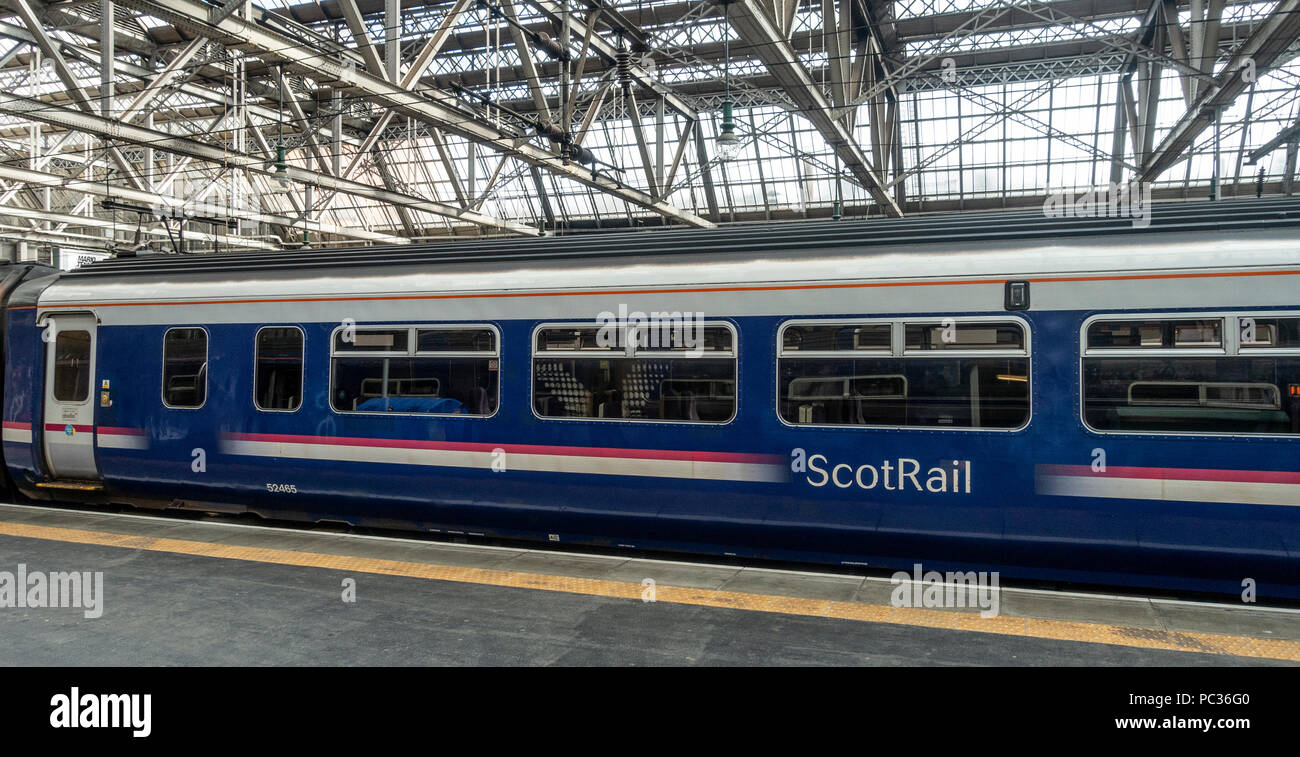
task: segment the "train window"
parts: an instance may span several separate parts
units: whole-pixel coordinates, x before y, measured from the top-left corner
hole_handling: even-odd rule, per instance
[[[302,331],[295,327],[265,327],[258,331],[256,337],[255,390],[254,399],[257,409],[272,411],[294,411],[301,405],[303,387],[304,336]]]
[[[1286,350],[1300,347],[1300,318],[1240,316],[1229,322],[1222,317],[1131,320],[1099,320],[1088,324],[1086,346],[1082,362],[1083,416],[1088,426],[1096,431],[1222,434],[1300,434],[1300,356]],[[1240,338],[1224,343],[1223,324],[1234,323],[1240,327]],[[1188,348],[1218,348],[1219,355],[1188,353]],[[1141,354],[1115,355],[1116,348],[1141,350]]]
[[[860,354],[864,348],[842,335],[846,332],[863,334],[861,324],[789,323],[782,329],[778,362],[778,411],[783,421],[793,425],[823,425],[989,429],[1017,429],[1027,424],[1030,412],[1029,359],[1024,326],[1018,322],[947,321],[931,323],[902,323],[899,330],[891,323],[870,323],[873,354]],[[838,336],[821,342],[815,352],[804,349],[805,339],[789,337],[791,330],[803,334],[813,331]],[[893,333],[901,332],[902,345],[893,344]],[[961,350],[980,351],[978,355],[958,355]]]
[[[687,322],[648,328],[547,327],[536,332],[533,368],[533,407],[539,417],[725,423],[733,419],[737,408],[735,333],[728,325]]]
[[[426,352],[437,353],[463,352],[468,353],[496,353],[496,333],[490,329],[482,328],[480,329],[423,329],[417,330],[416,348],[417,354]]]
[[[53,388],[54,400],[69,402],[84,402],[89,396],[91,378],[89,372],[91,341],[89,332],[82,330],[58,332],[55,341],[55,362]]]
[[[398,353],[403,354],[408,353],[409,329],[360,329],[350,326],[336,330],[334,338],[334,352]]]
[[[1018,323],[1003,323],[955,322],[951,321],[921,324],[909,323],[905,325],[905,348],[907,352],[943,350],[1022,350],[1024,346],[1024,330]]]
[[[1137,320],[1098,321],[1091,324],[1088,329],[1087,346],[1088,350],[1113,349],[1218,348],[1222,346],[1222,318],[1203,319]]]
[[[495,413],[498,405],[500,372],[499,339],[495,329],[484,326],[470,327],[427,327],[339,330],[334,335],[331,362],[331,405],[336,412],[487,416]]]
[[[544,329],[538,332],[536,338],[536,352],[570,352],[577,351],[608,352],[623,351],[623,347],[614,340],[602,342],[600,329],[593,327],[589,328],[564,328]]]
[[[208,356],[208,335],[203,328],[172,328],[164,334],[162,394],[164,405],[174,408],[199,408],[205,403],[207,382]]]
[[[1268,349],[1300,349],[1300,318],[1249,317],[1244,315],[1240,320],[1240,345],[1243,350]]]
[[[630,348],[638,355],[651,353],[669,356],[694,355],[698,353],[733,353],[733,333],[726,326],[708,326],[689,321],[677,321],[656,326],[636,325],[597,327],[568,327],[539,329],[535,342],[535,353],[628,354],[630,342],[635,342]]]
[[[1083,372],[1085,420],[1091,428],[1102,431],[1146,431],[1151,432],[1300,434],[1300,396],[1289,396],[1292,386],[1300,385],[1300,357],[1251,356],[1231,357],[1085,358]]]
[[[882,351],[888,353],[891,348],[892,326],[888,323],[802,324],[788,326],[782,333],[782,349],[787,352],[801,352]]]

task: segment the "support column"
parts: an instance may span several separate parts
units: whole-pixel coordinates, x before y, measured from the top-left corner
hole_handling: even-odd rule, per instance
[[[1297,165],[1297,155],[1300,150],[1300,143],[1294,139],[1288,143],[1282,189],[1284,194],[1292,197],[1294,188],[1294,182]]]
[[[100,52],[101,56],[101,81],[100,88],[101,114],[108,119],[112,117],[112,101],[114,93],[115,53],[115,44],[114,25],[115,9],[114,0],[100,0],[101,18]]]
[[[385,0],[385,64],[389,81],[396,82],[400,81],[400,42],[402,26],[401,13],[401,0]]]

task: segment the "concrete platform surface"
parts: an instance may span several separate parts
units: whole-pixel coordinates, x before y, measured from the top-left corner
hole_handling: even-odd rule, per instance
[[[1300,610],[1178,601],[1158,598],[1001,587],[997,617],[982,617],[976,608],[916,609],[890,606],[893,585],[887,578],[444,542],[170,517],[0,505],[0,665],[1283,665],[1300,663]],[[102,614],[95,618],[77,607],[4,606],[4,572],[16,575],[20,564],[26,573],[103,572]]]

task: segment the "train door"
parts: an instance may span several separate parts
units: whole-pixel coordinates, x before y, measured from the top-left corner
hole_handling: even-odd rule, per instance
[[[43,430],[43,447],[47,468],[52,477],[63,480],[98,480],[99,476],[94,455],[94,387],[97,321],[92,314],[62,314],[48,316],[44,337],[46,348]]]

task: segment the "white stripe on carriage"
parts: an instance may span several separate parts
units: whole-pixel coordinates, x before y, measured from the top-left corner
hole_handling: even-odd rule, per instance
[[[1126,478],[1110,476],[1049,475],[1037,476],[1035,489],[1038,495],[1199,502],[1261,505],[1300,506],[1300,484],[1282,483],[1142,478]]]
[[[9,442],[31,444],[33,437],[31,428],[12,428],[6,427],[2,429],[2,438],[4,442]]]
[[[781,482],[789,480],[785,464],[770,464],[570,455],[552,455],[509,452],[504,457],[504,471],[522,471],[735,481]],[[448,450],[235,440],[225,440],[220,447],[224,453],[265,457],[432,466],[492,470],[494,455],[489,451]]]
[[[145,450],[149,448],[149,440],[146,436],[134,434],[114,434],[101,432],[96,433],[97,446],[104,448]]]

